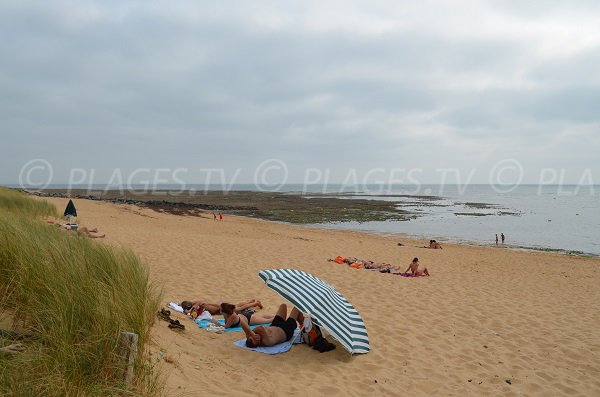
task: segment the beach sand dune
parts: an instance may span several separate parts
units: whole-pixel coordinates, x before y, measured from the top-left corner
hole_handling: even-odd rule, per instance
[[[214,334],[198,328],[182,316],[186,329],[183,333],[170,330],[165,322],[157,321],[153,329],[152,356],[161,362],[169,396],[201,396],[217,393],[263,396],[272,395],[381,395],[390,396],[473,395],[532,395],[547,396],[600,395],[600,288],[600,260],[489,247],[444,244],[444,250],[421,249],[425,242],[401,238],[405,246],[397,247],[398,238],[350,232],[312,229],[225,215],[224,222],[214,222],[211,217],[181,217],[139,208],[78,199],[76,203],[82,224],[98,227],[106,236],[101,243],[129,247],[148,263],[153,281],[164,290],[165,302],[199,297],[233,302],[255,297],[262,299],[265,313],[272,313],[283,300],[263,284],[256,273],[268,268],[297,268],[311,273],[334,285],[357,309],[367,324],[372,352],[354,357],[341,348],[322,354],[301,345],[282,355],[268,356],[234,347],[232,342],[243,337],[243,333]],[[338,255],[349,255],[406,266],[417,255],[433,276],[412,279],[351,268],[326,261]],[[65,207],[67,199],[49,199],[59,208]]]

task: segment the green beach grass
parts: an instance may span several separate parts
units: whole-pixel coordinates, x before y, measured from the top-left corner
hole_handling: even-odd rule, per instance
[[[112,248],[45,223],[41,216],[57,214],[56,208],[48,202],[32,199],[18,192],[0,188],[0,323],[14,325],[19,332],[29,334],[27,338],[19,341],[27,347],[25,352],[9,356],[0,356],[0,396],[61,396],[160,395],[162,390],[157,371],[151,366],[145,346],[149,339],[149,332],[159,306],[160,294],[150,283],[148,269],[131,251]],[[139,340],[135,371],[135,385],[127,389],[124,383],[124,363],[119,357],[119,335],[124,331],[138,333]],[[0,336],[0,348],[16,341]]]
[[[35,200],[28,197],[18,191],[6,188],[0,186],[0,209],[14,214],[19,214],[30,217],[41,216],[58,216],[58,212],[54,205],[44,200]]]

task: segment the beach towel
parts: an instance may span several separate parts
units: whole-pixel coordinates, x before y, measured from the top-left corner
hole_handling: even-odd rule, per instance
[[[193,321],[196,322],[200,328],[207,329],[210,323],[211,324],[210,320],[200,319],[200,318]],[[243,331],[242,327],[240,326],[238,327],[233,327],[227,328],[226,327],[225,332],[238,332]],[[258,326],[267,326],[271,324],[267,323],[263,324],[251,325],[250,328],[253,329]],[[222,319],[217,320],[217,321],[220,325],[224,327],[225,323],[226,322]]]
[[[232,343],[238,347],[249,350],[266,354],[273,355],[277,354],[284,353],[290,350],[293,344],[298,344],[302,343],[300,336],[300,329],[296,329],[291,339],[287,341],[273,346],[265,347],[262,346],[254,348],[250,348],[246,346],[246,339],[242,339]]]
[[[345,258],[341,256],[337,256],[334,261],[339,264],[343,264],[345,260]]]

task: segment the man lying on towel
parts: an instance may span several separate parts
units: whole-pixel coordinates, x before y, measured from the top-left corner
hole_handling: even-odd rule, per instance
[[[295,306],[290,313],[286,320],[287,308],[286,304],[281,304],[270,326],[259,326],[251,330],[247,322],[243,321],[240,323],[246,335],[246,347],[253,348],[260,346],[273,346],[291,339],[298,324],[303,324],[304,320],[304,316]]]

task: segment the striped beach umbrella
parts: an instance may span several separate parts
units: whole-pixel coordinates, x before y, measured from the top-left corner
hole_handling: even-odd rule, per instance
[[[292,269],[274,269],[259,271],[259,276],[266,284],[270,288],[294,305],[301,311],[310,314],[313,322],[325,330],[352,354],[368,353],[370,349],[367,331],[363,320],[353,306],[333,287],[317,277],[303,271]]]

